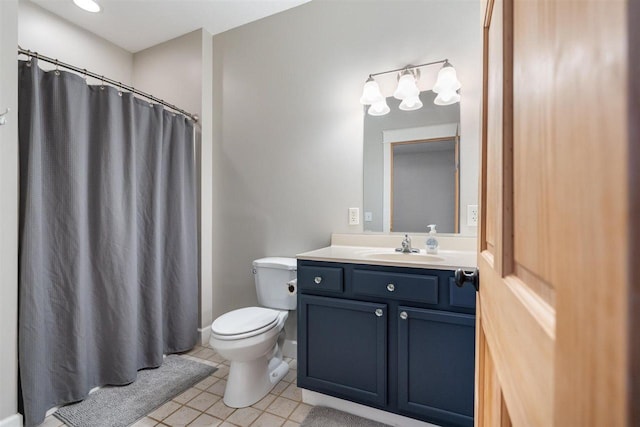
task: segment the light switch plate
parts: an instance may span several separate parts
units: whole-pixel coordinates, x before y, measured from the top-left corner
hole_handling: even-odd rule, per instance
[[[359,225],[359,208],[355,207],[356,208],[349,208],[348,211],[348,219],[349,225]]]
[[[478,205],[467,205],[467,226],[477,226],[478,224]]]

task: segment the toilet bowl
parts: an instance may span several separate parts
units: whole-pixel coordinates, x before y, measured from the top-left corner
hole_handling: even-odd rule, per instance
[[[223,357],[231,362],[229,374],[223,400],[227,406],[238,408],[249,406],[261,400],[288,372],[290,366],[282,359],[282,347],[285,339],[284,326],[289,312],[258,307],[249,307],[232,311],[220,317],[213,323],[210,344]]]
[[[296,264],[295,259],[287,258],[264,258],[253,262],[258,301],[266,307],[246,307],[223,314],[213,322],[209,343],[221,356],[230,361],[230,368],[223,399],[226,406],[237,408],[247,407],[261,400],[289,372],[289,366],[283,359],[282,351],[285,339],[284,325],[288,315],[288,310],[296,308],[295,288],[296,282],[295,278]]]

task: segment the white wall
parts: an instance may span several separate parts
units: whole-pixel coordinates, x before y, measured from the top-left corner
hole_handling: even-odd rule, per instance
[[[169,102],[189,112],[200,114],[202,99],[202,31],[198,30],[138,52],[133,55],[133,85],[137,88]]]
[[[100,74],[128,85],[132,84],[132,73],[133,57],[131,53],[103,39],[98,36],[72,24],[28,1],[20,1],[18,19],[18,44],[24,49],[28,49],[59,60]],[[42,69],[53,69],[52,65],[40,63]],[[96,80],[88,79],[88,83],[95,84]]]
[[[169,102],[188,112],[200,116],[200,121],[196,128],[200,197],[200,207],[199,228],[201,232],[200,244],[201,261],[199,267],[200,285],[200,328],[205,331],[200,338],[206,342],[208,338],[206,328],[212,323],[211,248],[212,233],[211,228],[212,217],[211,208],[212,187],[211,182],[211,165],[212,99],[211,95],[212,77],[212,36],[204,30],[198,30],[136,53],[133,58],[133,78],[135,87],[152,94]]]
[[[358,232],[363,228],[347,226],[347,207],[362,207],[362,160],[363,110],[358,101],[367,74],[446,57],[454,64],[464,85],[464,101],[461,105],[462,136],[479,141],[479,103],[481,87],[481,61],[480,4],[475,1],[391,1],[343,2],[317,0],[281,13],[214,36],[214,128],[214,256],[213,307],[215,316],[231,309],[256,303],[250,260],[265,256],[287,256],[328,245],[331,232]],[[477,164],[463,165],[466,173],[477,175]],[[469,44],[468,30],[478,40]],[[436,38],[432,28],[441,29]]]
[[[18,150],[17,111],[17,76],[16,55],[17,33],[17,0],[2,0],[0,4],[0,114],[8,107],[12,110],[7,116],[7,124],[0,127],[0,198],[2,205],[0,212],[0,373],[0,424],[20,426],[20,418],[17,414],[17,286],[18,213]]]

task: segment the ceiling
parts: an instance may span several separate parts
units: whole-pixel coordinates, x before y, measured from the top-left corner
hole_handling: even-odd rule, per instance
[[[205,29],[213,35],[225,31],[305,3],[311,0],[97,0],[103,10],[98,13],[90,13],[82,10],[73,4],[72,0],[30,0],[41,7],[133,53],[201,28]]]

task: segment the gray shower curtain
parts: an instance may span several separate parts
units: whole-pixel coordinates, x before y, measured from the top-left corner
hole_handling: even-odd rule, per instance
[[[68,72],[42,71],[34,61],[19,63],[20,220],[19,263],[19,358],[22,404],[26,427],[41,423],[46,410],[54,406],[83,399],[93,387],[109,384],[121,385],[135,381],[138,369],[161,366],[163,353],[186,351],[196,344],[198,307],[196,212],[194,165],[193,126],[190,120],[110,87],[88,86],[82,77]]]

